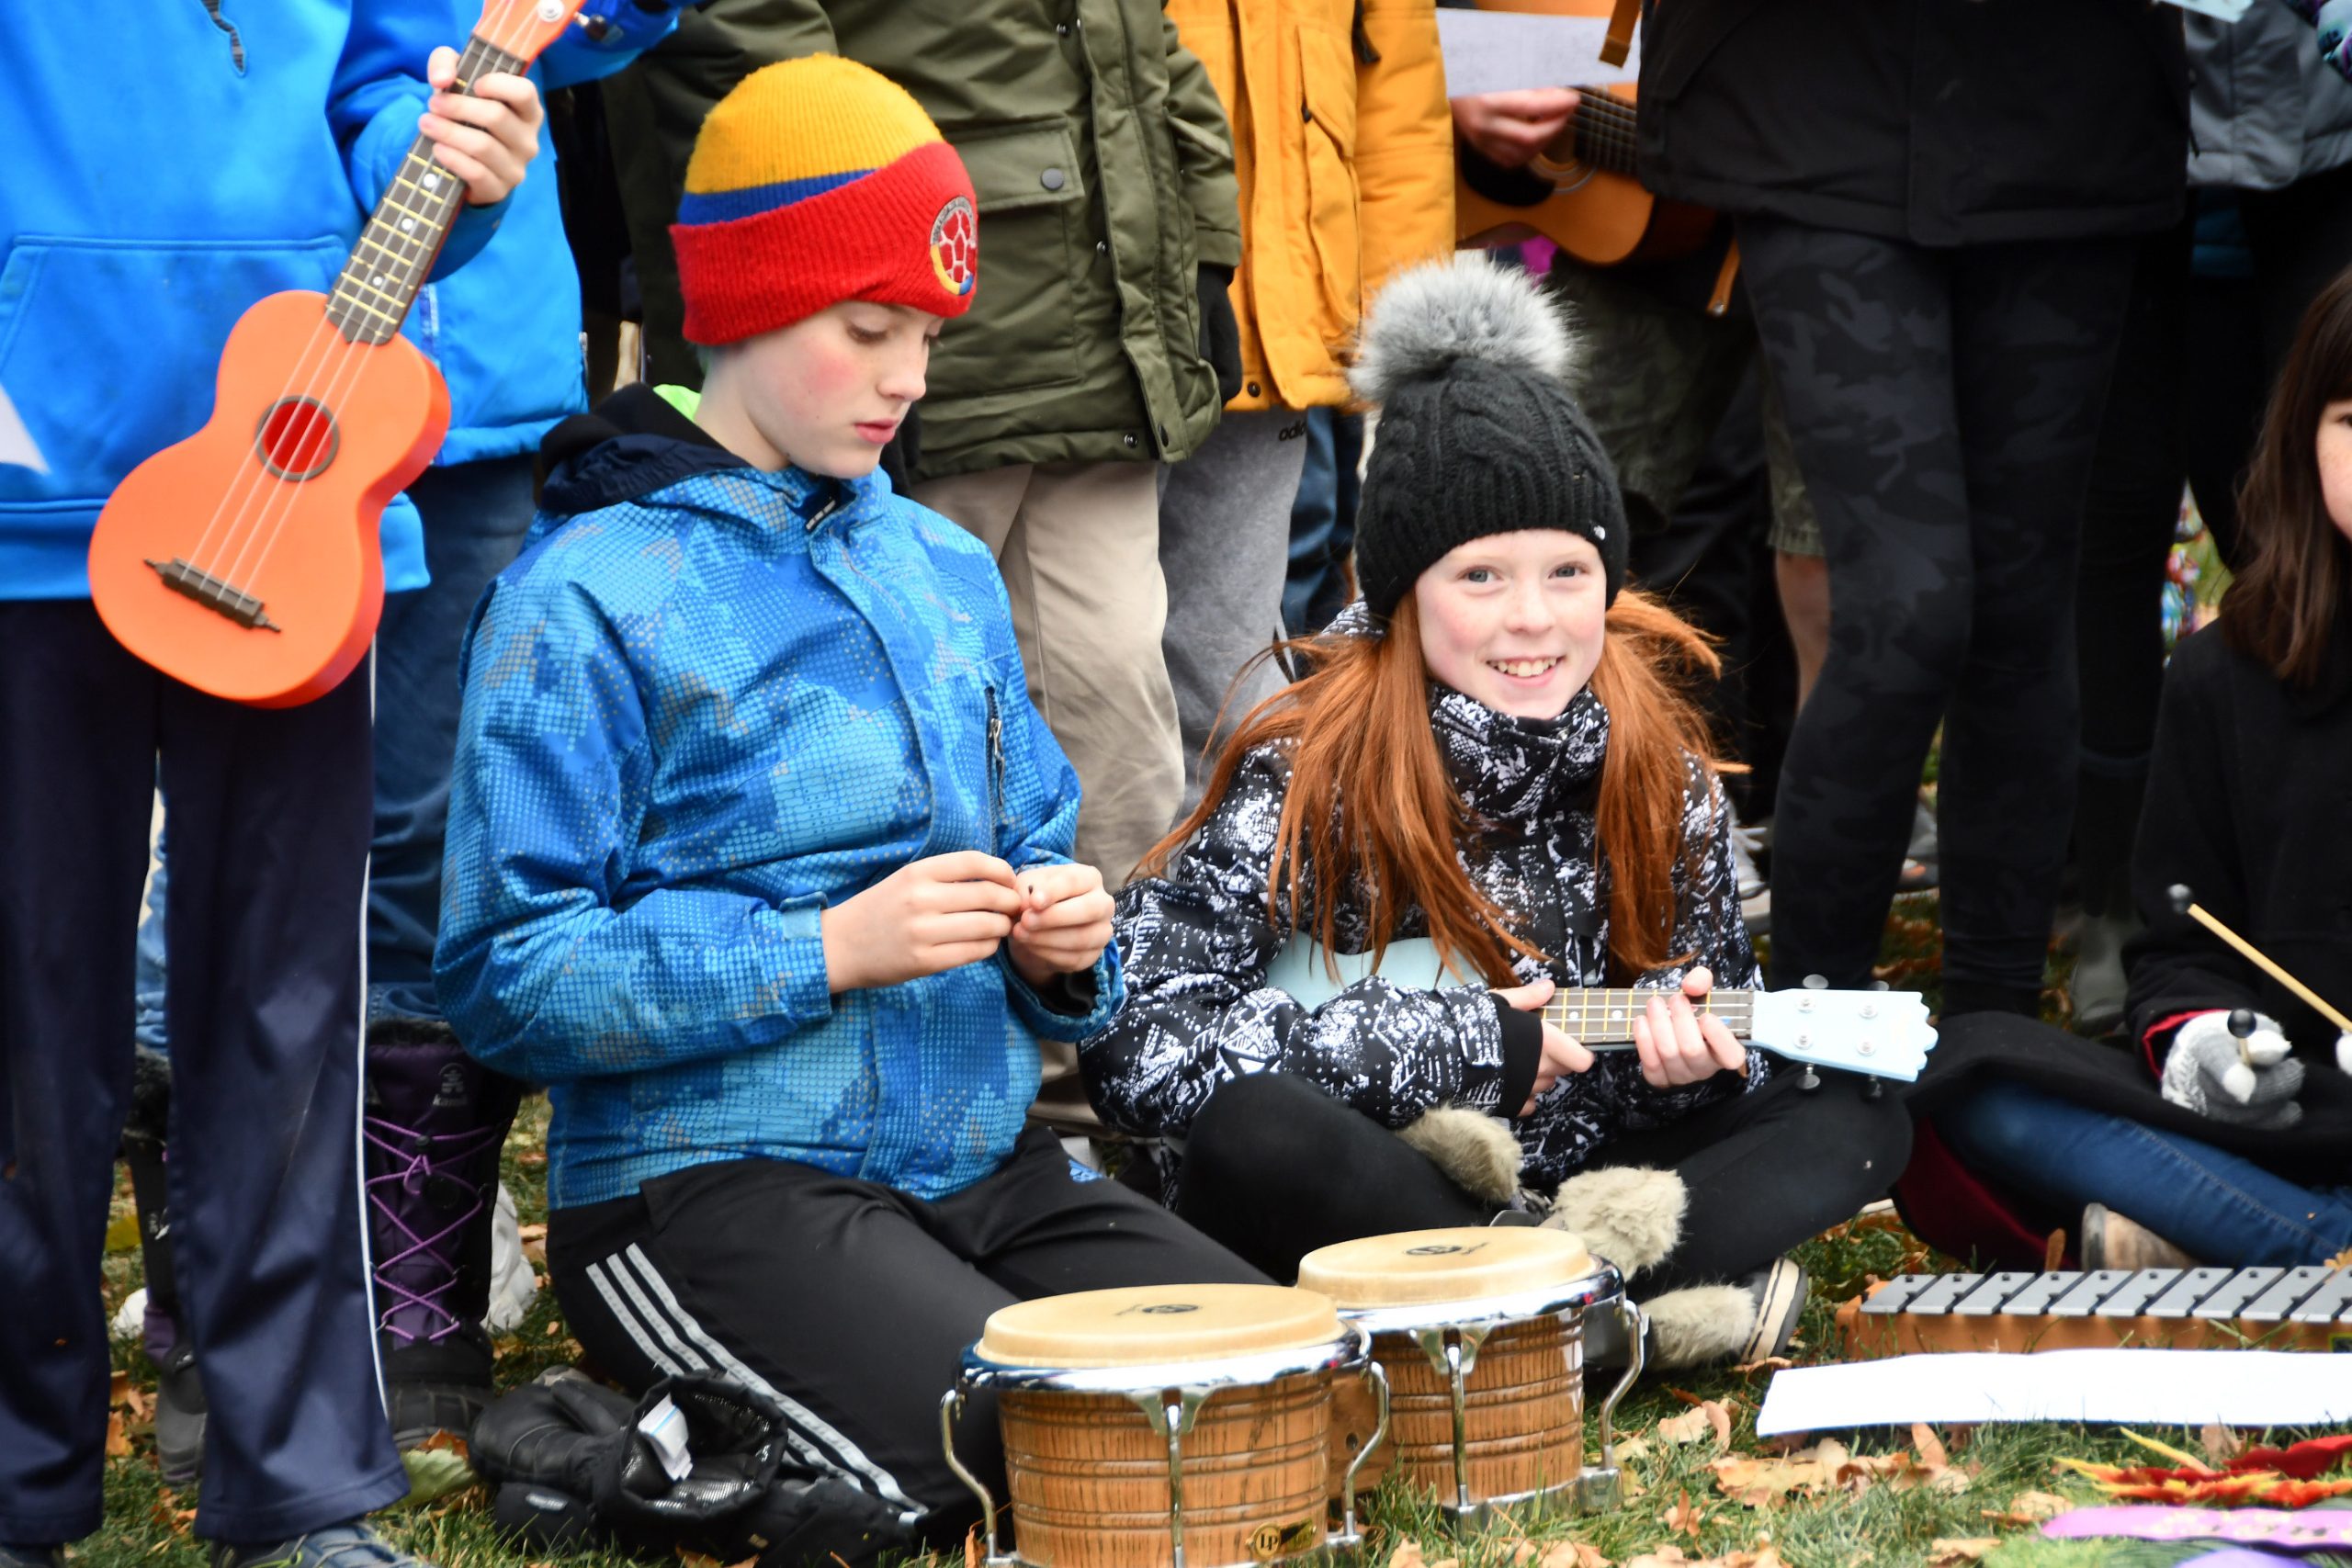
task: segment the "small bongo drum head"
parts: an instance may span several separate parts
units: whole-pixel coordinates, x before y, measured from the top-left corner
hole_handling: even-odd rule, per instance
[[[1276,1286],[1230,1285],[1125,1287],[1042,1298],[1006,1306],[990,1315],[973,1353],[982,1360],[1012,1367],[1080,1369],[1222,1359],[1253,1353],[1310,1347],[1336,1340],[1345,1333],[1330,1299],[1308,1291]]]
[[[1299,1286],[1329,1296],[1344,1310],[1361,1310],[1464,1301],[1536,1292],[1582,1278],[1594,1270],[1594,1261],[1579,1238],[1563,1231],[1523,1226],[1442,1228],[1391,1234],[1337,1244],[1310,1252],[1300,1264]]]

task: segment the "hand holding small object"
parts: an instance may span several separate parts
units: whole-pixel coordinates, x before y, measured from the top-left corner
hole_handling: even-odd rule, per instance
[[[1091,969],[1112,939],[1114,901],[1103,887],[1100,871],[1089,865],[1068,863],[1026,867],[1015,874],[1023,903],[1009,934],[1011,962],[1017,973],[1034,987],[1049,984],[1056,976]]]
[[[874,886],[820,914],[820,930],[829,988],[833,993],[890,986],[991,957],[1027,906],[1011,866],[999,857],[967,850],[912,862]]]

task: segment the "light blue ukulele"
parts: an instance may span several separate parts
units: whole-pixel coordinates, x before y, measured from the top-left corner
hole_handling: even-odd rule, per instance
[[[1889,990],[1845,991],[1808,987],[1781,991],[1715,989],[1698,1010],[1721,1020],[1736,1036],[1792,1061],[1908,1082],[1917,1080],[1938,1038],[1917,993]],[[1337,997],[1347,987],[1376,973],[1400,987],[1432,987],[1477,983],[1441,968],[1434,945],[1429,939],[1403,939],[1390,942],[1375,972],[1372,953],[1335,954],[1338,980],[1326,969],[1324,949],[1310,941],[1294,941],[1279,953],[1269,966],[1264,985],[1286,992],[1304,1006],[1316,1007]],[[1654,991],[1624,988],[1562,988],[1542,1010],[1543,1020],[1595,1051],[1633,1049],[1632,1024]]]

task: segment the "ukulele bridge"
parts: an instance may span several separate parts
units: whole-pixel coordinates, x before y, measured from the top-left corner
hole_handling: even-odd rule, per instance
[[[249,629],[282,630],[266,617],[262,601],[232,583],[193,566],[185,559],[176,558],[166,563],[149,558],[145,563],[157,572],[164,586]]]

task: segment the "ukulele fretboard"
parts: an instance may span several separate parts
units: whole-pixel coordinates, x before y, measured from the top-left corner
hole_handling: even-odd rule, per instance
[[[1630,1044],[1633,1040],[1633,1023],[1652,998],[1668,994],[1656,989],[1591,988],[1562,991],[1541,1010],[1544,1021],[1589,1047]],[[1716,990],[1693,1008],[1698,1014],[1720,1019],[1734,1035],[1746,1040],[1752,1033],[1753,993],[1746,990]]]
[[[382,195],[331,292],[326,313],[348,342],[381,344],[396,334],[432,266],[465,193],[464,183],[433,158],[433,141],[419,134]],[[459,60],[453,91],[466,94],[481,75],[496,71],[522,74],[528,62],[475,36]]]

